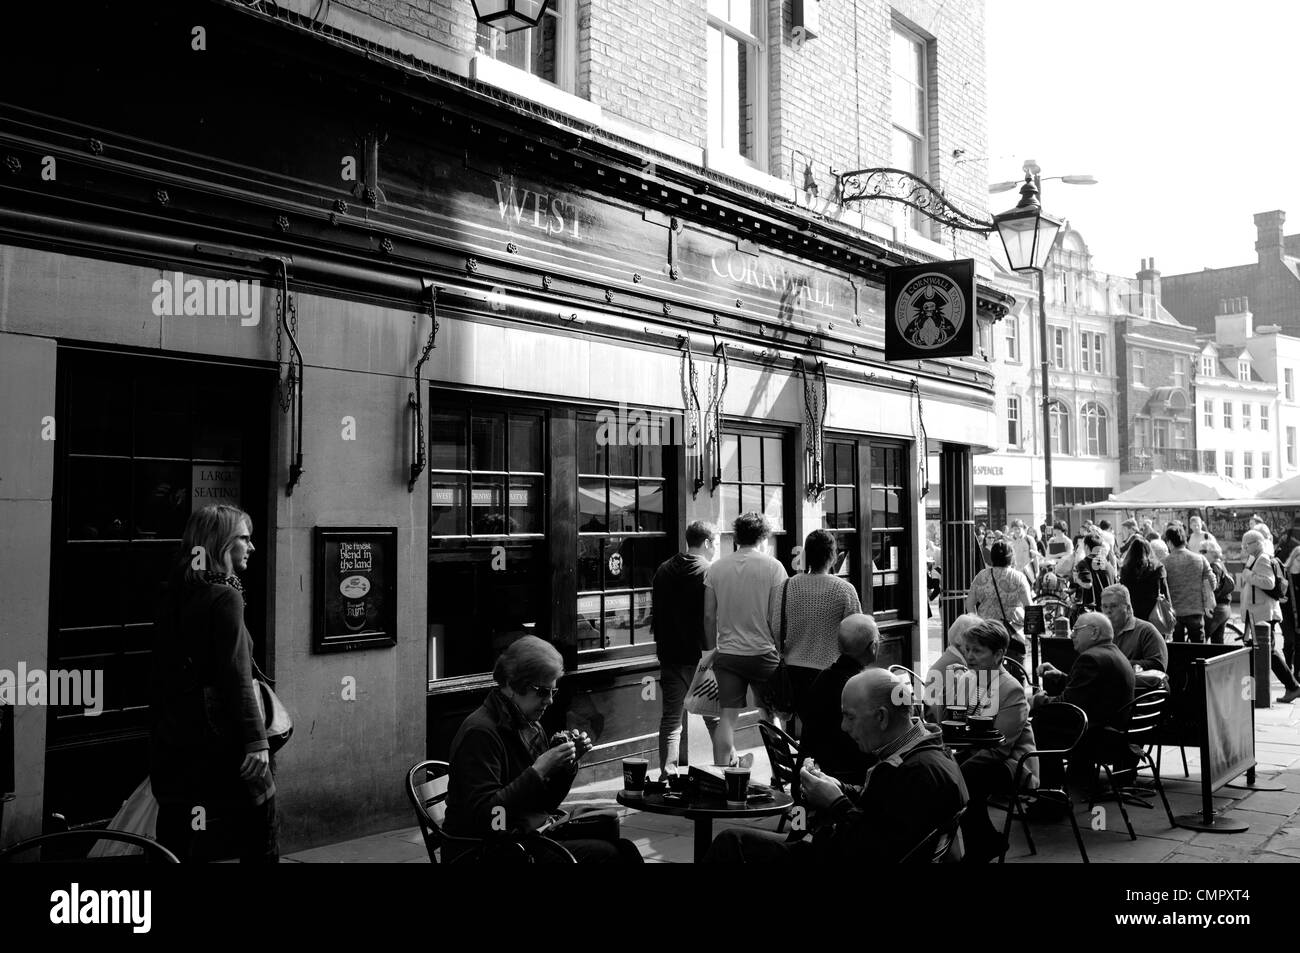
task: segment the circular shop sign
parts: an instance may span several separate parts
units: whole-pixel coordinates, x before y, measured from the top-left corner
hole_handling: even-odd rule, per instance
[[[959,285],[941,273],[925,273],[909,281],[899,294],[894,314],[896,326],[906,341],[913,347],[930,350],[940,348],[954,338],[966,320],[964,299]]]
[[[611,554],[608,560],[607,566],[609,574],[613,577],[619,577],[623,570],[623,558],[620,553],[616,553]]]

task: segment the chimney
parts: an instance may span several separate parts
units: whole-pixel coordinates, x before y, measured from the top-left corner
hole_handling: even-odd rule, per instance
[[[1161,303],[1161,291],[1160,272],[1156,270],[1154,257],[1147,259],[1142,259],[1142,266],[1137,275],[1139,290],[1143,297],[1144,305],[1144,313],[1154,313],[1154,308]],[[1149,312],[1148,311],[1147,302],[1151,302]]]
[[[1244,347],[1253,335],[1253,317],[1247,307],[1247,299],[1242,296],[1219,300],[1219,312],[1215,316],[1215,342],[1221,346],[1229,346]]]
[[[1284,242],[1283,229],[1286,216],[1284,211],[1275,210],[1254,214],[1254,220],[1257,230],[1256,249],[1260,265],[1282,260],[1284,253]]]

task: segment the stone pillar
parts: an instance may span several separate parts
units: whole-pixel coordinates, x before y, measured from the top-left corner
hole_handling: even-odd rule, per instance
[[[973,498],[973,466],[970,448],[962,444],[943,443],[940,454],[941,571],[943,578],[943,590],[940,597],[942,622],[945,635],[955,618],[964,612],[965,599],[971,580],[980,567],[974,537]]]

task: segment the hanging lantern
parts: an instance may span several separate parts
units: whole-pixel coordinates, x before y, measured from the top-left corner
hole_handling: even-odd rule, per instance
[[[471,0],[478,22],[491,28],[507,33],[536,27],[545,13],[549,0]]]

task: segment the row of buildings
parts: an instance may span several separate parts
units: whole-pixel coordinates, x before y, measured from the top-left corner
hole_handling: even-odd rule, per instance
[[[1058,508],[1094,502],[1143,482],[1157,470],[1220,476],[1255,492],[1300,473],[1297,445],[1300,416],[1295,384],[1300,362],[1300,236],[1283,236],[1283,212],[1257,214],[1257,263],[1163,278],[1152,259],[1143,261],[1133,277],[1109,275],[1094,269],[1084,236],[1067,226],[1060,234],[1046,273],[1047,347],[1054,506]],[[976,517],[998,527],[1017,517],[1037,523],[1047,511],[1043,481],[1040,331],[1035,280],[999,270],[994,283],[1018,300],[1005,320],[985,330],[980,345],[995,374],[1002,447],[974,460]]]

